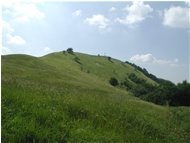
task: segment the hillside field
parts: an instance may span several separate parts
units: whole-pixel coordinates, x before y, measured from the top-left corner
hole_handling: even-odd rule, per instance
[[[112,77],[116,77],[119,82],[127,78],[132,87],[135,83],[128,79],[128,75],[134,73],[137,77],[154,86],[158,86],[158,83],[149,78],[139,71],[134,69],[131,65],[115,59],[108,60],[106,56],[96,56],[79,53],[70,54],[66,52],[58,52],[46,55],[42,57],[35,57],[27,55],[7,55],[1,57],[1,108],[2,112],[1,123],[1,142],[4,143],[190,143],[190,107],[179,107],[161,106],[141,100],[125,89],[111,86],[108,80]]]

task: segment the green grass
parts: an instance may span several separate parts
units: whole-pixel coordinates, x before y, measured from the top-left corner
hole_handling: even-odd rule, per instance
[[[75,55],[67,54],[65,55],[60,52],[57,53],[53,53],[49,55],[43,57],[39,59],[41,59],[45,62],[54,66],[59,69],[63,70],[62,71],[66,70],[71,72],[76,71],[74,72],[82,71],[86,73],[90,73],[92,77],[92,75],[94,75],[103,80],[107,82],[110,78],[111,77],[116,77],[120,81],[124,80],[124,78],[128,78],[128,76],[130,73],[134,73],[139,77],[146,80],[149,83],[156,84],[155,82],[148,78],[142,73],[137,70],[133,69],[135,68],[131,66],[130,65],[115,59],[111,59],[111,61],[109,61],[107,57],[101,56],[95,56],[78,53],[75,53]],[[76,58],[77,56],[81,64],[78,63],[74,61],[75,56]]]
[[[78,53],[74,55],[65,55],[61,53],[54,53],[52,54],[39,58],[23,55],[16,55],[2,56],[2,99],[1,103],[2,113],[2,142],[5,143],[47,143],[45,142],[54,143],[60,142],[83,143],[95,142],[102,143],[154,143],[188,143],[190,140],[190,108],[186,107],[179,107],[175,108],[171,107],[160,106],[140,100],[131,95],[125,90],[113,87],[107,82],[112,75],[121,80],[128,74],[135,72],[139,77],[145,79],[148,83],[157,84],[149,79],[140,72],[135,70],[129,65],[117,60],[112,59],[112,63],[105,57],[92,56]],[[73,60],[76,55],[80,59],[80,64]],[[81,63],[84,68],[81,70]]]

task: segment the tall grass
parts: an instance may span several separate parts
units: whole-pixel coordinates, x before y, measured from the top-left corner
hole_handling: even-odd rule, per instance
[[[190,119],[189,116],[190,112],[189,108],[178,108],[162,107],[147,103],[125,95],[115,93],[103,92],[103,94],[99,91],[94,90],[93,92],[87,89],[85,90],[77,88],[78,94],[72,90],[65,92],[57,85],[51,85],[55,87],[50,90],[48,85],[42,85],[43,88],[39,88],[40,85],[19,83],[21,81],[17,80],[16,82],[8,81],[2,81],[2,142],[140,142],[144,143],[151,142],[189,142],[189,123]]]
[[[47,58],[39,59],[33,57],[21,56],[2,57],[2,99],[1,103],[2,113],[2,137],[1,141],[5,143],[64,143],[68,142],[75,143],[88,143],[92,142],[109,143],[166,143],[188,143],[190,139],[190,108],[185,107],[175,108],[160,106],[142,101],[132,96],[126,91],[110,86],[101,75],[99,78],[93,71],[86,73],[80,70],[79,64],[75,64],[72,55],[63,57],[59,54],[54,54]],[[79,54],[80,62],[84,62],[82,57]],[[112,63],[108,61],[111,64],[116,64],[117,62]],[[106,61],[101,64],[107,64]],[[53,59],[49,57],[55,56]],[[89,68],[90,65],[85,67]]]

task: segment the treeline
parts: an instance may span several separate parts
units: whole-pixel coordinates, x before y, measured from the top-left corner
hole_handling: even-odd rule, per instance
[[[115,78],[111,78],[109,82],[110,82],[111,85],[116,86],[120,86],[121,88],[125,88],[132,93],[137,97],[146,101],[152,102],[156,104],[162,105],[179,106],[190,106],[190,83],[186,82],[188,81],[184,81],[181,83],[179,83],[176,85],[169,81],[164,81],[164,80],[158,85],[153,85],[148,83],[143,79],[138,78],[135,74],[131,74],[121,82],[119,83],[117,79]],[[137,84],[131,84],[131,81],[135,83]]]
[[[160,83],[165,82],[165,80],[158,78],[154,75],[148,72],[145,68],[141,68],[141,67],[134,64],[135,63],[131,63],[127,61],[124,63],[126,63],[134,67],[136,71],[137,70],[140,71],[145,75],[154,81],[157,81],[155,82]]]
[[[121,88],[125,88],[129,91],[133,93],[135,96],[140,98],[141,99],[161,105],[180,106],[190,106],[190,83],[186,82],[188,81],[184,81],[181,83],[179,83],[176,85],[170,81],[162,79],[160,79],[153,75],[149,73],[148,72],[146,69],[142,69],[142,68],[134,64],[127,62],[125,62],[131,65],[137,70],[141,71],[142,72],[148,77],[158,83],[158,85],[153,85],[149,83],[147,83],[145,79],[140,78],[134,73],[129,74],[128,77],[127,77],[120,82],[117,81],[117,79],[112,77],[110,81],[109,81],[111,85],[116,86],[120,86]],[[111,83],[114,81],[114,84]]]
[[[184,81],[181,83],[179,83],[176,85],[169,81],[162,81],[158,86],[154,86],[145,82],[143,84],[143,82],[134,86],[134,87],[129,90],[136,96],[144,100],[155,103],[156,104],[163,105],[178,106],[190,106],[190,83],[186,82],[188,81]]]
[[[181,83],[179,83],[176,85],[171,82],[167,81],[165,82],[164,82],[157,87],[151,92],[144,95],[142,95],[142,99],[143,98],[148,101],[158,104],[163,105],[167,104],[173,106],[190,106],[190,83],[186,82],[188,81],[184,81]]]

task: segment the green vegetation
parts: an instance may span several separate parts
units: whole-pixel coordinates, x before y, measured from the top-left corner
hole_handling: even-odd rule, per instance
[[[189,83],[186,81],[181,82],[183,83],[179,83],[176,85],[170,81],[164,80],[165,79],[160,79],[153,75],[149,73],[148,72],[146,69],[142,69],[142,68],[136,65],[126,61],[126,63],[127,63],[135,68],[135,70],[137,70],[141,71],[145,75],[153,80],[159,84],[158,86],[155,86],[149,83],[148,83],[143,79],[136,76],[136,74],[132,73],[127,77],[136,84],[135,86],[131,86],[131,85],[128,80],[129,79],[125,79],[125,80],[121,85],[128,89],[136,96],[144,100],[155,103],[161,105],[166,105],[168,104],[172,106],[190,106],[190,83]]]
[[[168,104],[172,106],[190,106],[190,84],[186,82],[188,81],[183,81],[182,83],[178,83],[178,85],[176,85],[170,82],[166,82],[165,84],[161,84],[151,92],[147,93],[146,97],[147,101],[149,101],[154,102],[154,103],[163,105],[167,103]]]
[[[67,51],[69,54],[74,54],[73,49],[72,48],[68,48]]]
[[[190,139],[190,107],[179,107],[161,106],[143,101],[133,96],[129,90],[125,90],[125,85],[131,89],[133,89],[141,84],[135,82],[135,78],[143,80],[146,84],[158,87],[159,84],[146,76],[138,70],[134,70],[135,67],[112,58],[110,63],[107,57],[99,56],[94,56],[78,53],[70,54],[60,52],[50,54],[40,58],[24,55],[14,55],[2,56],[2,95],[1,99],[2,117],[2,143],[52,143],[61,142],[81,143],[100,142],[105,143],[109,142],[128,143],[187,143]],[[115,77],[122,86],[112,87],[109,82],[111,77]],[[179,84],[179,89],[189,93],[186,87],[189,84]],[[133,78],[128,77],[134,73]]]
[[[113,77],[111,77],[109,81],[112,86],[117,86],[119,84],[117,79]]]

